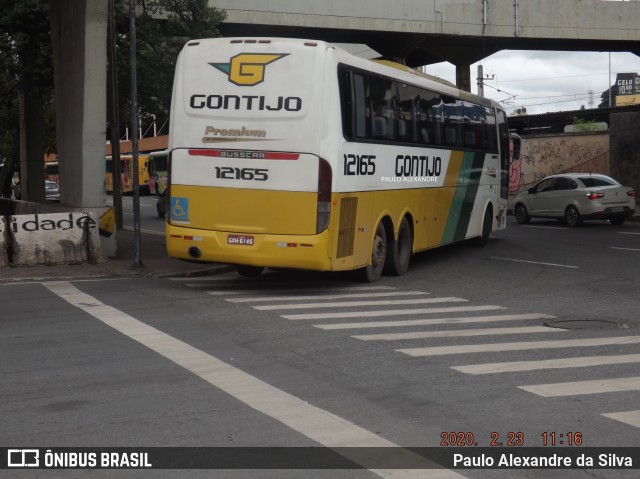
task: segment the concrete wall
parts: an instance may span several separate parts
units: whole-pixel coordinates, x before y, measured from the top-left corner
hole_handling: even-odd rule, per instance
[[[512,162],[510,173],[510,194],[514,195],[518,192],[531,186],[535,182],[548,175],[563,172],[593,172],[609,174],[609,133],[579,133],[544,135],[522,138],[522,143],[520,160]]]
[[[611,175],[626,186],[630,186],[634,188],[636,192],[640,192],[640,112],[630,112],[626,113],[617,113],[611,115],[610,124],[611,136],[610,140],[611,164]]]
[[[22,266],[90,263],[96,263],[104,259],[99,238],[99,225],[95,214],[83,212],[64,213],[15,215],[0,217],[0,267],[24,265]]]

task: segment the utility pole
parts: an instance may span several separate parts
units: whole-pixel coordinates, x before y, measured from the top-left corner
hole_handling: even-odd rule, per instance
[[[112,182],[113,188],[112,192],[113,206],[115,210],[116,218],[116,230],[123,230],[123,224],[122,193],[120,182],[121,174],[120,151],[119,124],[119,107],[117,77],[117,70],[115,32],[115,11],[114,0],[109,0],[108,9],[108,57],[111,70],[110,80],[111,102],[111,150]]]
[[[133,267],[142,268],[143,266],[141,259],[140,215],[139,192],[139,172],[138,167],[139,163],[138,150],[138,111],[137,88],[136,44],[136,28],[135,24],[136,14],[136,0],[129,0],[130,51],[131,68],[131,103],[132,145],[133,181],[133,206],[134,258]]]
[[[479,96],[484,97],[484,81],[487,80],[491,80],[495,78],[495,75],[484,75],[483,71],[483,67],[482,65],[478,65],[477,70],[477,76],[478,94]]]

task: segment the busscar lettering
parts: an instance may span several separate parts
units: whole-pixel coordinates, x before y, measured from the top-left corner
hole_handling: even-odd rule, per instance
[[[413,176],[426,177],[441,176],[442,161],[440,157],[416,156],[399,154],[396,158],[395,165],[395,173],[397,177],[406,177]]]
[[[190,97],[190,107],[194,109],[226,110],[263,111],[283,111],[296,112],[301,110],[302,106],[302,99],[299,97],[289,97],[279,96],[276,98],[268,98],[264,96],[236,95],[213,95],[195,94]]]
[[[250,151],[228,150],[220,150],[220,158],[229,158],[252,159],[265,159],[266,156],[264,152],[258,151]]]

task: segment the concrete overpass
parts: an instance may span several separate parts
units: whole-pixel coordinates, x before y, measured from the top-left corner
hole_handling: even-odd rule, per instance
[[[594,0],[325,0],[210,0],[210,5],[226,10],[229,16],[222,28],[223,35],[297,36],[338,42],[365,43],[386,57],[401,60],[413,66],[448,60],[458,67],[458,86],[470,90],[470,64],[502,49],[625,51],[640,53],[640,2],[625,2]],[[103,0],[50,0],[53,45],[58,146],[62,197],[60,206],[68,208],[104,208],[104,143],[106,135],[106,54],[107,2]],[[41,181],[36,173],[42,164],[42,152],[30,147],[32,132],[23,131],[21,169],[27,192],[41,188]]]
[[[364,43],[384,56],[414,67],[448,60],[456,66],[458,87],[470,91],[471,84],[470,65],[500,50],[617,51],[627,51],[640,54],[640,1],[572,0],[323,0],[209,0],[210,5],[227,11],[228,16],[221,29],[223,36],[279,36],[308,38],[344,43]]]

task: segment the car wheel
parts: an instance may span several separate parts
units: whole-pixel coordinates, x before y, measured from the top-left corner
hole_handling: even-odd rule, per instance
[[[369,282],[377,282],[380,278],[385,264],[387,252],[387,245],[385,229],[382,223],[379,223],[377,227],[376,232],[373,239],[371,261],[369,265],[361,270],[364,281]]]
[[[386,256],[386,258],[383,272],[386,274],[397,276],[403,275],[407,270],[409,265],[412,252],[412,237],[409,222],[405,216],[401,222],[398,233],[398,238],[390,248],[391,250]]]
[[[519,203],[520,204],[516,205],[515,211],[515,215],[516,219],[519,224],[527,224],[529,223],[531,219],[524,205]]]
[[[570,227],[574,227],[578,226],[582,224],[582,219],[580,214],[576,207],[571,205],[566,208],[564,218],[566,224]]]
[[[626,218],[611,218],[610,221],[612,225],[621,225],[625,222]]]
[[[264,269],[263,267],[252,266],[248,265],[236,265],[236,270],[238,274],[244,277],[251,277],[255,278],[261,275]]]

